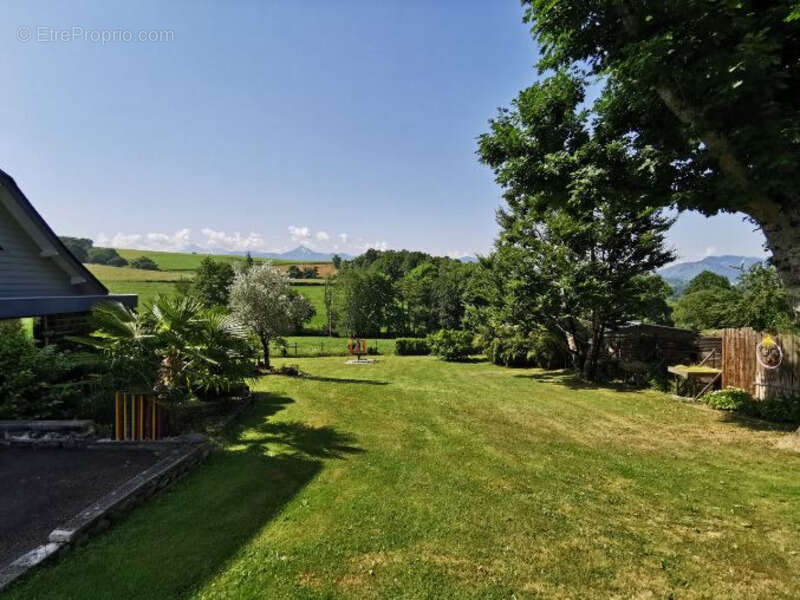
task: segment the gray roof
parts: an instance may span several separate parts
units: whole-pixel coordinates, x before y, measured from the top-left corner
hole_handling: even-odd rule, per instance
[[[32,205],[10,175],[0,169],[0,222],[0,232],[17,244],[17,252],[4,257],[0,279],[0,318],[7,318],[65,313],[85,312],[100,300],[115,300],[134,307],[138,298],[134,295],[122,295],[110,296],[107,288],[72,254]]]

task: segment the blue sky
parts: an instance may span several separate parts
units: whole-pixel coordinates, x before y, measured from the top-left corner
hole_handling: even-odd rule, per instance
[[[489,118],[535,78],[536,51],[516,0],[283,2],[124,2],[39,2],[6,0],[0,32],[0,62],[7,84],[0,110],[4,131],[0,139],[0,168],[11,174],[58,234],[87,236],[104,243],[128,247],[281,250],[303,243],[320,250],[359,251],[368,246],[418,249],[454,255],[488,251],[496,232],[494,212],[501,198],[490,171],[475,160],[476,137],[486,129]],[[711,219],[684,214],[669,235],[684,260],[711,254],[761,254],[762,236],[735,214]]]

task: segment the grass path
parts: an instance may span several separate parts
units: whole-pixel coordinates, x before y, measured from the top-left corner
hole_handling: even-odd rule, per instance
[[[342,358],[294,359],[308,375],[304,378],[268,377],[259,381],[260,396],[252,414],[208,465],[117,527],[15,589],[9,598],[304,598],[749,597],[798,597],[800,590],[800,454],[778,448],[790,434],[725,420],[727,415],[676,402],[659,393],[587,388],[542,371],[501,369],[484,363],[448,364],[429,358],[385,357],[371,366],[345,366]]]

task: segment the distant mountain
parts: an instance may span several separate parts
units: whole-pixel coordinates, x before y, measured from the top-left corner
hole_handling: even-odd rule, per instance
[[[467,255],[465,256],[460,257],[456,260],[458,260],[463,263],[475,263],[479,262],[477,256]]]
[[[763,262],[763,258],[729,255],[721,256],[708,256],[699,261],[674,263],[659,269],[658,273],[675,288],[684,287],[689,281],[702,272],[707,270],[727,278],[733,283],[737,280],[741,272],[742,266],[746,269],[754,264]]]
[[[337,254],[344,260],[351,260],[353,256],[345,253],[325,253],[317,252],[303,245],[301,245],[296,248],[283,253],[257,252],[251,252],[252,256],[262,258],[288,260],[303,262],[330,262],[335,254]]]

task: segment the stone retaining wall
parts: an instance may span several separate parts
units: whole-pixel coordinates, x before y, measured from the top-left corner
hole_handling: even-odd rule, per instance
[[[211,446],[203,436],[195,436],[194,441],[172,442],[150,442],[146,444],[148,450],[156,448],[166,452],[165,457],[151,467],[135,476],[52,531],[46,543],[25,554],[0,570],[0,592],[38,566],[52,559],[71,546],[82,542],[93,535],[102,532],[125,517],[128,512],[182,477],[205,460],[211,451]],[[110,449],[118,447],[129,449],[140,443],[134,442],[101,442],[93,445],[96,448]]]

